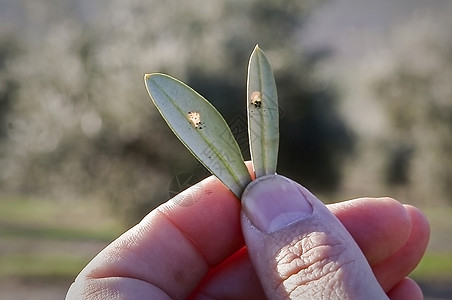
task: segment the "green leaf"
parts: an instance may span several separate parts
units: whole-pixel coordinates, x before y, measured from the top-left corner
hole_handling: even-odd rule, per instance
[[[171,129],[181,141],[192,153],[210,172],[218,177],[239,199],[244,189],[251,180],[248,170],[245,165],[240,149],[233,135],[226,122],[220,114],[208,101],[187,85],[167,75],[155,73],[145,75],[145,82],[149,95],[157,108]]]
[[[257,45],[251,55],[248,68],[247,93],[248,126],[251,157],[255,174],[258,177],[269,174],[275,174],[277,164],[279,141],[279,118],[277,92],[274,76],[269,62],[263,51]]]

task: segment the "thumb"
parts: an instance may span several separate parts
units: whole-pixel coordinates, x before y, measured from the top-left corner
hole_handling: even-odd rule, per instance
[[[326,206],[306,189],[290,179],[277,175],[268,175],[257,179],[248,185],[242,196],[242,228],[250,258],[269,299],[388,299],[375,277],[365,257],[349,233],[336,217],[328,210]]]

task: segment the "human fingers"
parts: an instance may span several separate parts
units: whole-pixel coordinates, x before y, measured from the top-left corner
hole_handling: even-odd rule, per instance
[[[363,252],[369,262],[374,264],[380,262],[388,257],[402,247],[408,239],[411,229],[411,219],[405,207],[399,202],[390,198],[360,198],[327,205],[328,209],[336,216],[347,229]],[[251,280],[255,274],[248,259],[241,259],[239,260],[230,260],[224,263],[222,271],[229,270],[226,272],[213,272],[211,276],[205,281],[199,292],[209,295],[216,295],[221,298],[236,299],[253,299],[248,296],[242,298],[239,297],[241,291],[245,296],[245,292],[250,291],[252,295],[260,295],[261,287],[255,280]],[[225,289],[221,282],[226,282],[237,288],[231,289]],[[243,289],[238,288],[243,284]]]
[[[129,286],[136,286],[135,295],[146,290],[148,297],[164,297],[174,299],[186,299],[212,267],[224,260],[244,245],[240,225],[240,204],[236,197],[214,177],[209,178],[183,192],[153,211],[137,225],[122,235],[94,258],[80,274],[71,288],[67,299],[91,299],[87,295],[100,295],[98,299],[107,299],[112,295],[122,295],[126,292],[130,292]],[[132,295],[128,295],[132,299],[140,299]]]
[[[360,198],[327,205],[331,212],[333,212],[350,233],[365,255],[369,262],[375,264],[384,260],[401,248],[407,241],[411,231],[411,217],[404,205],[394,199],[388,198]],[[254,299],[244,291],[250,291],[252,295],[258,295],[256,299],[260,299],[261,286],[254,279],[253,269],[249,266],[250,262],[242,256],[240,260],[231,260],[225,263],[228,272],[214,272],[204,283],[201,290],[204,290],[207,295],[216,295],[220,297],[233,299]],[[230,289],[224,289],[223,282],[227,282],[232,286],[237,287],[246,282],[247,284],[242,291],[243,295],[248,295],[240,298],[240,288]],[[394,278],[396,282],[404,277]],[[241,251],[242,254],[247,252]]]

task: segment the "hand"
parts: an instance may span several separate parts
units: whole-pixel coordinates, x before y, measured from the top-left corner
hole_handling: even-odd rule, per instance
[[[210,177],[178,195],[151,212],[137,225],[126,232],[95,257],[79,275],[69,291],[66,299],[263,299],[348,299],[422,299],[422,293],[415,282],[405,277],[416,267],[424,252],[429,238],[429,226],[421,212],[415,208],[387,198],[379,199],[372,198],[352,200],[325,206],[303,187],[281,176],[261,177],[248,186],[242,198],[243,210],[238,200],[215,177]]]

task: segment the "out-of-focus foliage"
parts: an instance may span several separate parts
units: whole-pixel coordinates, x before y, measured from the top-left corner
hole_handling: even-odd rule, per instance
[[[8,34],[4,35],[0,34],[0,139],[3,139],[7,133],[8,129],[11,125],[6,122],[6,117],[13,102],[16,96],[16,92],[18,87],[14,79],[10,76],[6,70],[8,62],[19,50],[18,43],[15,38]],[[0,158],[2,154],[2,150],[0,148]]]
[[[340,160],[352,144],[343,121],[337,115],[334,92],[316,81],[313,75],[317,64],[327,52],[303,53],[299,38],[307,14],[314,6],[314,2],[272,1],[170,1],[106,1],[86,20],[71,13],[70,0],[54,7],[53,2],[37,1],[21,5],[31,16],[30,27],[24,31],[22,45],[25,51],[14,54],[2,68],[2,74],[9,74],[14,97],[2,103],[8,103],[8,113],[1,116],[3,124],[8,124],[0,158],[1,180],[4,190],[34,193],[50,193],[63,199],[89,194],[109,199],[117,210],[126,215],[143,214],[151,207],[167,199],[171,179],[179,173],[205,173],[174,136],[150,103],[143,84],[143,73],[164,72],[185,81],[213,103],[226,118],[247,157],[246,120],[246,63],[255,44],[259,43],[269,56],[277,79],[281,116],[281,144],[279,172],[302,181],[308,186],[329,191],[338,186],[340,175]]]
[[[248,158],[246,111],[246,63],[256,42],[267,52],[275,73],[280,104],[280,127],[281,137],[278,172],[299,181],[315,192],[325,193],[340,188],[344,194],[391,194],[403,201],[442,201],[450,198],[452,182],[452,54],[452,39],[447,29],[452,26],[448,18],[418,16],[394,29],[380,45],[367,55],[335,70],[338,85],[345,83],[338,95],[333,86],[317,79],[318,73],[332,55],[327,49],[306,53],[300,43],[306,18],[319,2],[222,0],[218,1],[146,1],[142,0],[120,1],[37,1],[13,2],[22,11],[21,28],[7,27],[2,19],[0,35],[0,188],[4,191],[53,195],[64,200],[88,195],[109,200],[117,211],[133,220],[185,186],[208,175],[174,136],[148,99],[143,82],[143,73],[164,72],[183,80],[212,102],[227,120],[244,154]],[[342,164],[347,154],[351,154],[343,170]],[[343,121],[341,116],[346,118],[352,129]]]
[[[417,15],[396,28],[379,49],[359,61],[359,66],[353,69],[353,75],[349,75],[349,91],[351,98],[345,111],[350,120],[355,119],[355,130],[359,137],[359,154],[354,162],[349,166],[351,170],[347,182],[356,186],[357,182],[366,183],[369,190],[380,192],[389,185],[400,192],[399,198],[403,201],[422,201],[433,204],[452,200],[452,37],[449,30],[452,25],[449,16],[444,18],[421,15]],[[367,111],[362,109],[367,106]]]

